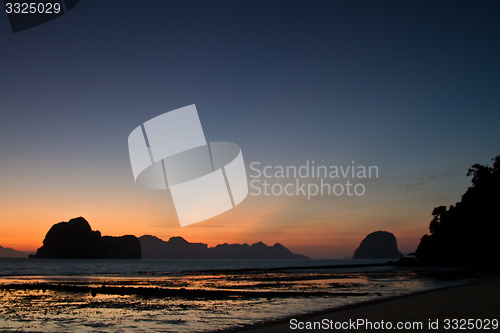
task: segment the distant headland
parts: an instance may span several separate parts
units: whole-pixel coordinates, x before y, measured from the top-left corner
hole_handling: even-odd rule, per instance
[[[18,251],[11,248],[4,247],[0,245],[0,258],[25,258],[29,255],[26,252]]]
[[[142,258],[149,259],[309,259],[309,257],[299,254],[292,253],[289,249],[278,243],[272,246],[268,246],[262,242],[255,243],[251,245],[246,244],[220,244],[214,247],[208,248],[207,244],[199,243],[190,243],[181,237],[171,237],[168,241],[164,241],[154,236],[146,235],[139,238],[143,254]]]

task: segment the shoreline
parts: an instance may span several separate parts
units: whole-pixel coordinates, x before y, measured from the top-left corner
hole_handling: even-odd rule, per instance
[[[326,320],[336,322],[346,322],[350,320],[363,319],[373,322],[422,322],[424,327],[417,332],[449,332],[454,330],[448,329],[427,329],[429,320],[440,320],[442,326],[445,319],[500,319],[500,274],[496,274],[460,285],[416,292],[404,295],[387,297],[323,310],[315,312],[286,317],[254,324],[213,331],[212,333],[231,333],[236,332],[259,333],[277,333],[298,331],[303,332],[331,331],[335,329],[290,329],[290,320],[295,319],[299,322],[320,322]],[[408,329],[374,330],[372,331],[403,332],[409,332],[414,331]],[[350,331],[367,332],[366,328],[361,329],[348,329]]]

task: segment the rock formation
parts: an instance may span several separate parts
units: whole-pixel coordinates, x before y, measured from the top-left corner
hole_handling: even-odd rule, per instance
[[[398,250],[396,237],[392,233],[385,231],[378,231],[371,233],[365,237],[358,248],[354,254],[353,259],[362,259],[397,258],[402,258],[403,256]]]
[[[93,231],[87,221],[82,217],[78,217],[66,222],[61,222],[52,226],[46,235],[42,245],[32,257],[37,258],[57,258],[80,259],[137,259],[141,258],[141,249],[139,241],[136,237],[130,235],[118,237],[102,236],[99,231]]]

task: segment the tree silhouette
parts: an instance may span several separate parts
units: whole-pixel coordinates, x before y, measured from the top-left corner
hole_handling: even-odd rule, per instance
[[[433,218],[429,225],[430,235],[424,235],[415,253],[418,259],[427,263],[452,264],[482,264],[490,262],[496,262],[500,253],[500,248],[497,244],[497,230],[500,223],[500,155],[494,159],[493,167],[474,164],[468,171],[467,176],[472,176],[472,184],[464,194],[459,202],[447,208],[443,206],[436,207],[432,212]]]

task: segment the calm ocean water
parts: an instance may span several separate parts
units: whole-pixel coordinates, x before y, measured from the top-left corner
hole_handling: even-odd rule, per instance
[[[170,259],[134,260],[85,260],[63,259],[39,259],[17,258],[0,258],[0,276],[49,276],[53,275],[72,276],[79,275],[83,276],[96,275],[121,276],[126,277],[169,274],[188,272],[193,272],[223,270],[254,269],[289,267],[303,267],[372,264],[384,263],[388,260],[363,260],[343,259],[321,260],[174,260]]]

